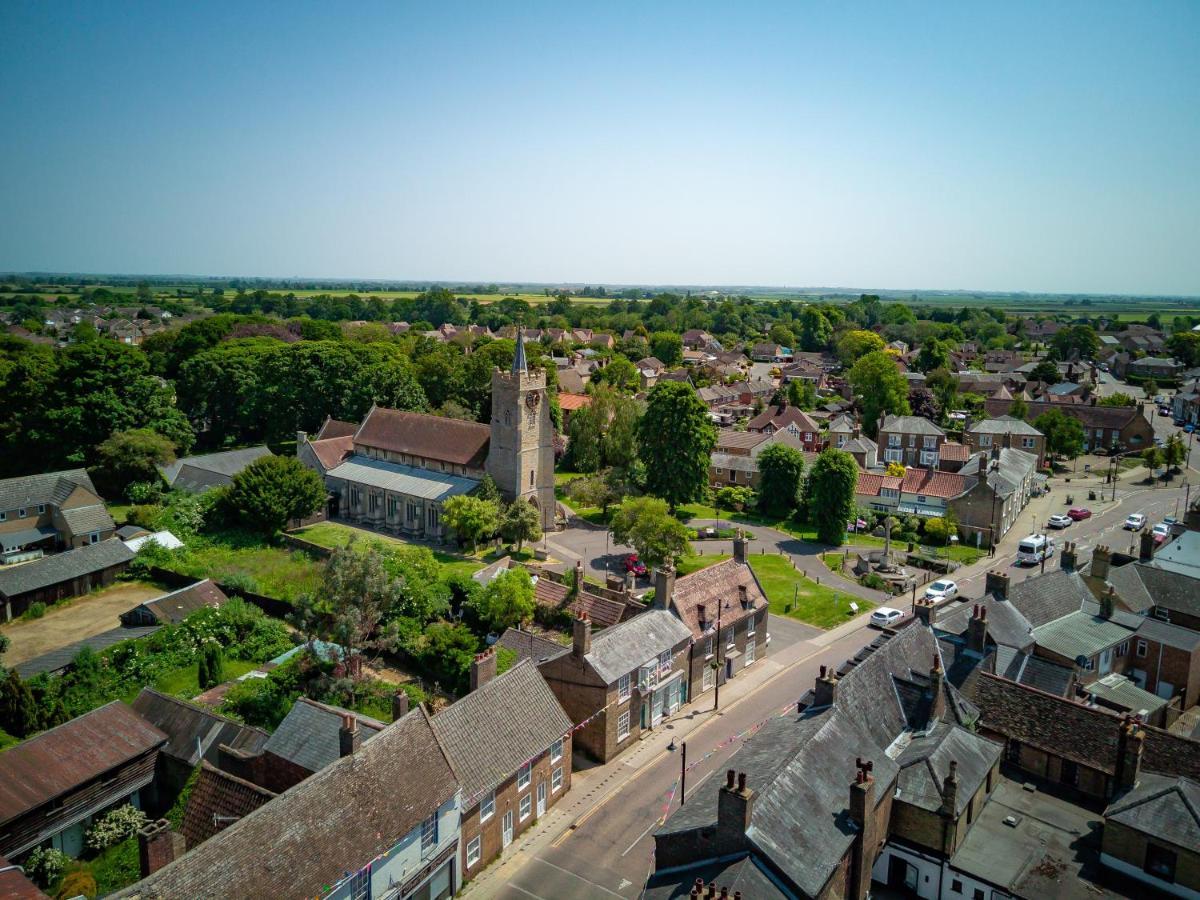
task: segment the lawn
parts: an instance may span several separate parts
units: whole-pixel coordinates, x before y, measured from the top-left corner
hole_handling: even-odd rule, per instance
[[[776,555],[751,556],[749,562],[769,600],[771,614],[788,616],[822,628],[830,628],[846,622],[856,614],[848,607],[851,601],[858,605],[858,614],[870,609],[874,604],[857,596],[839,592],[805,577],[798,572],[787,557]]]
[[[235,590],[240,589],[290,602],[296,601],[302,594],[315,592],[321,583],[325,563],[304,552],[266,544],[259,537],[239,532],[225,532],[216,535],[192,538],[186,547],[173,552],[166,558],[164,567],[196,578],[210,578]]]
[[[346,546],[352,536],[358,538],[358,544],[365,547],[374,544],[381,547],[427,546],[390,536],[378,534],[357,529],[333,522],[320,522],[292,532],[295,536],[323,547],[334,549]],[[432,548],[429,548],[438,562],[443,566],[443,576],[455,574],[469,575],[483,567],[484,563],[476,559]]]
[[[676,561],[676,573],[679,578],[731,558],[731,554],[722,554],[701,554],[682,558]]]
[[[118,527],[126,523],[129,512],[133,509],[133,504],[122,504],[110,503],[106,505],[107,510]]]

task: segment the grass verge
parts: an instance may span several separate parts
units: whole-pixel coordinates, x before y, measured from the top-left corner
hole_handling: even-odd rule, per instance
[[[862,598],[832,589],[800,574],[786,556],[755,555],[750,557],[749,562],[767,596],[771,615],[787,616],[826,629],[834,627],[873,607],[873,603]],[[858,614],[849,609],[851,601],[858,605]]]

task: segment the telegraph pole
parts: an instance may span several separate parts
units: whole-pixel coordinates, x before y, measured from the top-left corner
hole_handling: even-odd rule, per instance
[[[681,764],[680,787],[680,805],[682,806],[686,799],[686,774],[687,770],[686,759],[686,741],[681,743]]]

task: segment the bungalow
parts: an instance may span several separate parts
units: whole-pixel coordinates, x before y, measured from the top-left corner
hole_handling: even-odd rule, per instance
[[[220,588],[208,578],[193,584],[145,601],[132,609],[120,615],[120,622],[127,627],[137,627],[180,623],[188,616],[202,608],[216,608],[227,602],[228,598]]]
[[[790,354],[787,349],[777,344],[769,343],[758,343],[751,348],[750,355],[754,361],[763,362],[782,362],[790,358]]]

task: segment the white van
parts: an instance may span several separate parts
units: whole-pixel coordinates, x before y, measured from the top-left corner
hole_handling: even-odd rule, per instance
[[[1022,564],[1038,565],[1045,559],[1053,555],[1055,551],[1054,539],[1044,534],[1031,534],[1019,542],[1017,556],[1017,561]]]

